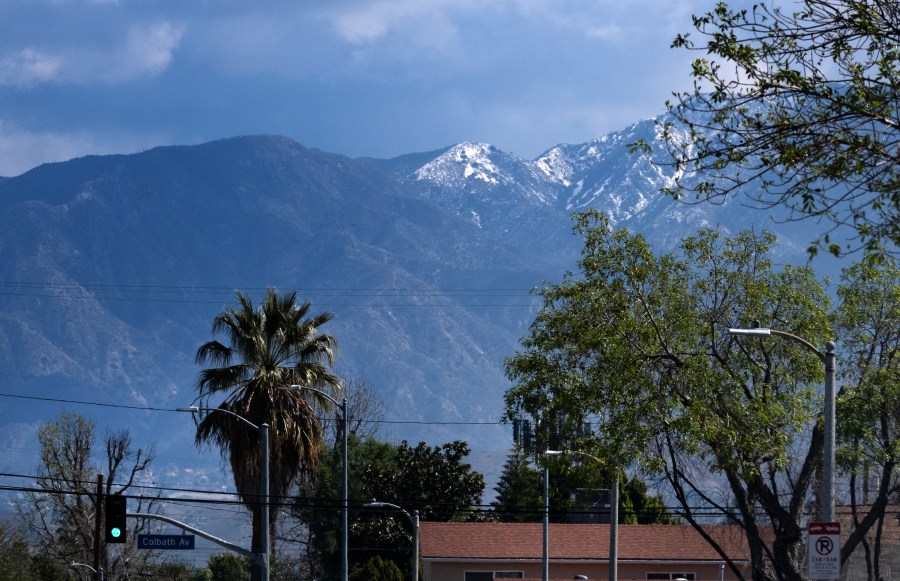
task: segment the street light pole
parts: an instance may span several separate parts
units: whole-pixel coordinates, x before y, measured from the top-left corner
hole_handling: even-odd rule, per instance
[[[345,397],[339,402],[329,394],[316,388],[296,384],[288,386],[276,388],[280,390],[295,392],[310,391],[326,398],[339,408],[341,412],[342,434],[342,484],[341,531],[342,557],[341,572],[341,581],[348,581],[348,494],[348,474],[349,470],[348,449],[348,433],[347,398]]]
[[[823,522],[834,522],[835,459],[835,441],[836,423],[835,400],[835,383],[836,363],[835,342],[827,341],[825,354],[808,341],[791,333],[767,328],[731,328],[727,331],[733,335],[756,336],[776,336],[788,339],[802,345],[814,353],[823,362],[825,370],[824,399],[824,438],[823,463],[823,505],[821,509],[821,518]]]
[[[610,470],[610,543],[609,550],[608,581],[618,581],[617,567],[618,563],[618,531],[619,509],[619,482],[617,470],[613,469]]]
[[[619,509],[619,484],[617,472],[614,467],[609,469],[610,477],[610,535],[609,548],[608,581],[618,581],[618,531]],[[570,453],[587,457],[597,462],[604,463],[601,459],[587,452],[577,450]],[[564,452],[558,451],[547,451],[552,455],[562,454]]]
[[[178,408],[178,411],[194,413],[203,412],[220,412],[233,416],[259,432],[261,441],[262,463],[261,488],[263,504],[261,516],[261,542],[263,546],[263,550],[260,556],[263,568],[263,581],[270,581],[270,545],[269,530],[270,524],[269,461],[269,426],[264,423],[258,426],[235,412],[222,408],[203,408],[193,405],[186,408]]]
[[[542,540],[542,581],[549,581],[549,467],[545,466],[543,470],[543,509]]]
[[[542,581],[549,581],[549,480],[550,476],[549,472],[549,468],[544,462],[543,475],[543,514],[542,537]],[[545,450],[542,456],[557,456],[564,453],[558,450]]]
[[[405,515],[412,525],[413,543],[412,568],[412,581],[418,581],[419,577],[419,511],[414,509],[412,517],[408,512],[398,505],[386,502],[373,501],[373,502],[362,505],[367,508],[391,508],[399,511]]]

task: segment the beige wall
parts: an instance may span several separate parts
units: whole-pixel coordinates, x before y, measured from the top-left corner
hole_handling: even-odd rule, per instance
[[[424,581],[463,581],[465,571],[523,571],[525,578],[540,579],[542,575],[542,567],[540,561],[512,563],[471,562],[461,563],[425,561],[424,566]],[[623,581],[633,580],[638,581],[645,580],[648,572],[694,573],[696,581],[718,581],[720,577],[720,563],[684,565],[635,563],[624,563],[620,562],[618,566],[618,578]],[[591,563],[550,562],[549,571],[551,579],[572,579],[577,575],[588,575],[590,580],[608,580],[608,566],[607,562]],[[725,567],[724,581],[736,581],[736,577],[730,569]]]

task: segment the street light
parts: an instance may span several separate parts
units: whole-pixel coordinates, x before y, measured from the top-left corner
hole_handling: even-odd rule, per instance
[[[82,567],[87,569],[91,571],[100,581],[104,581],[104,574],[102,568],[96,569],[92,566],[74,561],[71,561],[69,565],[70,568],[74,569],[78,567]]]
[[[836,364],[835,343],[831,341],[826,342],[826,349],[825,354],[807,340],[787,332],[766,328],[729,328],[728,333],[734,335],[757,336],[768,336],[772,335],[788,339],[802,345],[817,355],[824,365],[825,369],[824,433],[823,468],[824,489],[821,516],[823,522],[833,522],[834,516],[835,462],[835,380]]]
[[[543,468],[543,514],[542,537],[542,581],[549,581],[549,467],[545,464]],[[555,456],[562,455],[563,451],[553,450],[545,450],[542,456]]]
[[[269,581],[270,575],[269,571],[270,567],[269,512],[270,497],[269,492],[269,426],[264,423],[258,426],[235,412],[222,408],[203,408],[194,405],[184,408],[178,408],[177,411],[194,413],[205,412],[220,412],[233,416],[259,432],[261,441],[262,461],[261,485],[263,497],[263,508],[261,516],[261,541],[263,545],[263,551],[260,556],[262,560],[263,570],[263,581]]]
[[[341,518],[342,554],[341,577],[342,581],[348,581],[348,471],[348,433],[347,410],[347,400],[345,396],[340,403],[329,394],[316,388],[294,384],[286,387],[278,387],[279,390],[293,392],[310,391],[318,394],[329,400],[341,410],[342,429],[342,499]]]
[[[413,517],[401,507],[392,503],[373,501],[373,502],[364,504],[363,507],[368,508],[391,508],[397,510],[405,515],[412,525],[413,543],[412,570],[412,581],[418,581],[419,561],[419,514],[418,510],[413,511]]]

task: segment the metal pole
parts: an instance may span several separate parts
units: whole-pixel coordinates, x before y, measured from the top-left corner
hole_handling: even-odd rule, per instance
[[[254,555],[262,562],[263,581],[270,581],[270,546],[269,531],[270,511],[269,476],[269,425],[264,423],[258,426],[244,417],[230,410],[222,408],[203,408],[193,405],[182,408],[177,408],[177,411],[193,413],[205,412],[209,413],[216,412],[225,413],[236,418],[259,432],[261,441],[262,461],[261,488],[262,503],[261,522],[261,541],[264,545],[263,550]]]
[[[348,429],[347,406],[347,398],[344,397],[341,404],[342,426],[342,467],[343,471],[342,492],[342,563],[341,575],[342,581],[348,581],[348,505],[349,501],[348,496],[348,474],[349,470],[348,447]]]
[[[543,540],[542,563],[542,581],[549,581],[549,468],[544,466],[543,475],[543,500],[544,504],[543,511]]]
[[[392,508],[402,513],[410,523],[412,527],[413,548],[412,555],[412,581],[418,581],[419,563],[419,510],[414,510],[412,516],[400,506],[389,502],[374,501],[363,505],[364,508]]]
[[[412,581],[418,581],[419,577],[419,511],[414,509],[413,516],[414,514],[413,531],[413,559],[412,563],[413,567]]]
[[[825,376],[824,445],[824,466],[823,470],[824,488],[822,515],[823,522],[833,522],[834,518],[835,461],[835,434],[836,428],[835,415],[835,378],[836,366],[835,343],[830,341],[826,345],[826,353],[824,358]]]
[[[101,571],[101,530],[102,512],[104,505],[103,484],[104,478],[103,474],[98,474],[97,479],[97,490],[96,495],[95,518],[94,544],[93,563],[93,568],[96,576],[100,581],[104,578]]]
[[[262,442],[263,464],[262,469],[262,480],[261,484],[263,497],[262,523],[263,561],[263,581],[269,581],[270,577],[270,541],[269,537],[270,515],[269,472],[269,426],[264,423],[259,426],[260,435]]]
[[[345,396],[340,404],[334,397],[319,389],[302,385],[295,384],[288,386],[279,387],[276,389],[293,392],[312,391],[324,397],[336,405],[340,407],[343,425],[342,432],[343,481],[342,496],[342,568],[341,577],[342,581],[348,581],[348,507],[349,503],[348,494],[348,457],[347,448],[348,434],[347,401]]]
[[[619,506],[619,481],[617,471],[613,468],[610,486],[610,537],[609,560],[609,569],[608,573],[609,581],[617,581],[617,563]]]
[[[727,331],[733,335],[765,336],[773,335],[789,339],[802,345],[817,355],[823,362],[825,367],[824,420],[823,479],[823,505],[821,509],[821,518],[823,522],[834,522],[835,457],[835,441],[836,423],[835,400],[835,382],[836,364],[835,343],[831,341],[826,343],[826,350],[824,354],[809,341],[793,334],[783,331],[773,329],[756,327],[751,329],[731,328]]]

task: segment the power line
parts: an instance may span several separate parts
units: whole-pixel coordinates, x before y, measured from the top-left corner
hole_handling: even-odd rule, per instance
[[[20,281],[0,281],[0,296],[25,296],[84,300],[214,304],[221,304],[232,299],[236,288],[208,286],[151,285],[56,283]],[[475,288],[421,289],[405,288],[389,289],[369,287],[309,287],[297,289],[284,289],[296,292],[305,297],[387,299],[391,298],[444,299],[448,301],[476,298],[530,298],[528,303],[480,303],[449,302],[440,304],[416,302],[399,303],[351,302],[337,303],[333,307],[427,307],[434,308],[457,307],[532,307],[534,298],[531,289],[513,288]],[[239,290],[263,292],[270,287],[243,287]],[[99,295],[95,293],[118,293],[122,296]],[[139,292],[150,296],[135,296]]]
[[[179,413],[187,413],[177,409],[120,404],[116,404],[59,398],[2,393],[0,393],[0,397],[4,397],[18,399],[91,406],[134,410],[141,411],[153,411]],[[423,420],[374,420],[360,419],[361,422],[368,423],[407,425],[453,425],[482,426],[500,426],[504,425],[502,421],[469,421],[465,422],[461,421]]]

